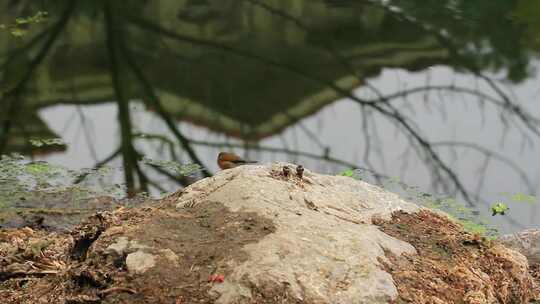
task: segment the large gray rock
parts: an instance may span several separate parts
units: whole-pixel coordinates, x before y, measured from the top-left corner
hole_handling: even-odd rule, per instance
[[[287,285],[290,289],[290,296],[307,303],[386,303],[397,296],[397,290],[390,275],[380,267],[379,259],[385,259],[385,251],[398,255],[405,252],[414,253],[415,249],[409,244],[389,236],[370,223],[374,215],[389,220],[392,212],[399,210],[410,212],[417,211],[419,207],[375,186],[347,177],[313,174],[306,170],[302,179],[296,176],[294,166],[290,176],[285,177],[282,172],[283,164],[275,164],[270,168],[263,166],[245,166],[223,172],[216,176],[202,180],[186,189],[179,198],[176,209],[197,208],[201,202],[217,202],[224,205],[233,212],[253,212],[271,219],[276,227],[276,231],[258,242],[246,245],[243,249],[249,256],[249,260],[236,264],[230,265],[233,271],[222,284],[215,285],[211,290],[217,297],[216,303],[235,303],[251,296],[251,289],[265,289]]]
[[[289,304],[422,303],[527,303],[532,299],[540,299],[540,290],[530,274],[526,258],[518,252],[466,232],[446,215],[418,207],[378,187],[347,177],[316,174],[306,170],[302,179],[295,173],[294,166],[289,163],[240,167],[215,174],[144,208],[122,208],[93,215],[69,233],[52,233],[27,229],[0,231],[0,298],[7,304],[64,303],[166,303]],[[19,283],[23,276],[30,277],[24,286]],[[283,171],[284,166],[291,166],[291,171]]]

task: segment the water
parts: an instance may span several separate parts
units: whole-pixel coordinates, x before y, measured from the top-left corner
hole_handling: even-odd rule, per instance
[[[540,183],[540,166],[537,160],[540,129],[538,62],[540,9],[536,3],[521,1],[453,1],[451,6],[439,1],[264,1],[260,0],[200,1],[188,0],[104,5],[81,1],[60,1],[50,4],[31,2],[28,6],[3,4],[1,23],[10,25],[15,16],[32,16],[39,11],[48,11],[47,21],[30,24],[22,38],[0,31],[2,79],[2,129],[0,143],[1,153],[18,152],[74,169],[94,166],[120,149],[120,153],[107,164],[128,167],[124,176],[132,187],[141,188],[141,173],[134,168],[140,166],[152,192],[173,190],[191,181],[172,179],[136,161],[143,155],[152,159],[202,163],[210,173],[218,171],[215,159],[219,151],[230,150],[259,161],[283,160],[300,163],[311,170],[334,174],[351,167],[367,169],[439,196],[453,197],[476,208],[505,233],[539,225],[538,203],[524,202],[524,195],[535,195]],[[36,147],[29,144],[31,138],[63,138],[66,147]],[[499,200],[511,206],[507,215],[491,217],[490,206]]]

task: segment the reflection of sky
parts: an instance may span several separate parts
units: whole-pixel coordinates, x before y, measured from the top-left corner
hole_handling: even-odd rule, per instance
[[[435,92],[426,98],[421,94],[408,97],[407,103],[396,101],[395,106],[401,109],[418,124],[423,135],[432,141],[457,141],[474,143],[503,155],[517,163],[526,172],[536,190],[540,185],[540,165],[537,160],[538,150],[535,146],[522,149],[522,137],[513,126],[504,134],[498,111],[488,105],[482,111],[478,106],[478,97],[466,97],[462,94],[439,93]],[[289,128],[280,135],[263,140],[260,145],[288,148],[322,154],[322,145],[330,147],[331,156],[364,166],[365,139],[362,130],[362,117],[358,106],[350,101],[342,100],[301,121],[302,126],[297,125]],[[41,115],[53,130],[62,136],[69,145],[67,153],[47,156],[46,160],[72,168],[92,167],[95,162],[86,138],[91,137],[92,146],[99,160],[103,159],[119,146],[116,104],[81,107],[89,125],[89,132],[85,133],[81,127],[79,115],[74,106],[59,106],[41,111]],[[371,133],[374,148],[370,150],[370,159],[374,169],[388,176],[398,176],[409,185],[416,185],[429,192],[429,172],[411,150],[407,157],[408,142],[395,126],[379,116],[375,116],[377,134]],[[371,80],[371,84],[386,94],[413,87],[432,84],[464,86],[474,88],[476,84],[473,77],[456,74],[447,68],[435,67],[428,72],[410,73],[399,70],[386,70],[378,77]],[[488,165],[481,194],[489,203],[501,200],[509,202],[501,193],[522,193],[529,194],[517,174],[506,165],[492,159]],[[463,183],[470,189],[475,189],[480,179],[479,172],[485,157],[474,151],[458,148],[456,154],[449,153],[447,148],[439,148],[446,163],[457,172]],[[505,87],[505,90],[534,115],[540,116],[540,106],[535,102],[540,92],[537,85],[539,79],[531,79],[523,84]],[[284,154],[250,152],[249,157],[264,161],[282,160],[297,161],[314,171],[334,173],[345,168],[308,159],[287,159]],[[538,204],[511,203],[508,216],[528,227],[538,226],[540,211]],[[134,106],[134,125],[140,131],[151,133],[168,133],[164,124],[152,114],[145,112],[141,106]],[[225,137],[183,122],[180,129],[190,138],[209,141],[227,141]],[[213,171],[218,170],[214,160],[219,149],[197,146],[196,150],[203,161]],[[503,231],[512,231],[519,228],[512,228],[500,217],[491,218],[488,210],[484,208],[485,214],[496,222]],[[356,92],[360,97],[375,98],[368,89],[363,88]],[[151,158],[160,158],[154,147],[152,151],[145,150]],[[479,85],[482,92],[491,94],[491,90],[484,85]],[[318,140],[313,139],[304,129],[308,129]],[[540,143],[538,139],[531,135],[535,145]]]

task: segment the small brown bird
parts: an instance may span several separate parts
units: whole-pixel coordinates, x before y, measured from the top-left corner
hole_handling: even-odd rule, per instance
[[[241,157],[233,153],[227,152],[222,152],[218,154],[217,162],[219,167],[223,170],[233,168],[238,166],[247,164],[252,163],[256,163],[256,161],[251,161],[242,159]]]

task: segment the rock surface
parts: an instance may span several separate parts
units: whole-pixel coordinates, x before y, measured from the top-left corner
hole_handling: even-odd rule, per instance
[[[407,302],[412,303],[523,303],[540,296],[534,294],[534,278],[529,274],[527,261],[521,254],[463,231],[462,227],[443,215],[419,207],[375,186],[347,177],[321,175],[305,170],[303,177],[298,177],[290,163],[240,167],[220,172],[216,176],[204,179],[158,202],[152,207],[118,210],[96,214],[68,233],[51,233],[29,229],[2,230],[0,236],[0,293],[3,303],[148,303],[330,303],[334,304]],[[291,166],[291,171],[283,171],[283,166]]]
[[[141,274],[151,268],[155,266],[156,262],[155,261],[154,255],[142,252],[143,251],[137,251],[127,255],[126,260],[126,266],[128,271],[137,274]]]
[[[211,202],[222,204],[233,212],[254,212],[272,220],[276,228],[275,232],[255,243],[245,246],[244,250],[250,258],[243,262],[230,261],[229,265],[233,270],[223,284],[216,285],[212,290],[218,297],[216,303],[230,303],[250,297],[247,286],[253,285],[259,288],[270,288],[279,289],[286,284],[290,298],[311,303],[385,303],[398,295],[390,275],[381,269],[377,258],[384,257],[386,251],[399,255],[404,252],[414,253],[415,249],[411,245],[387,235],[371,224],[371,217],[375,215],[389,219],[393,211],[404,210],[409,212],[418,211],[418,207],[402,200],[396,195],[369,184],[346,177],[311,174],[307,170],[302,179],[294,175],[286,177],[282,174],[283,164],[276,164],[273,168],[250,166],[225,171],[217,176],[203,180],[185,190],[178,199],[177,208],[204,208],[204,204]]]
[[[499,238],[500,241],[508,247],[513,249],[517,251],[526,256],[530,264],[540,264],[540,229],[529,229],[513,234],[505,235]]]

